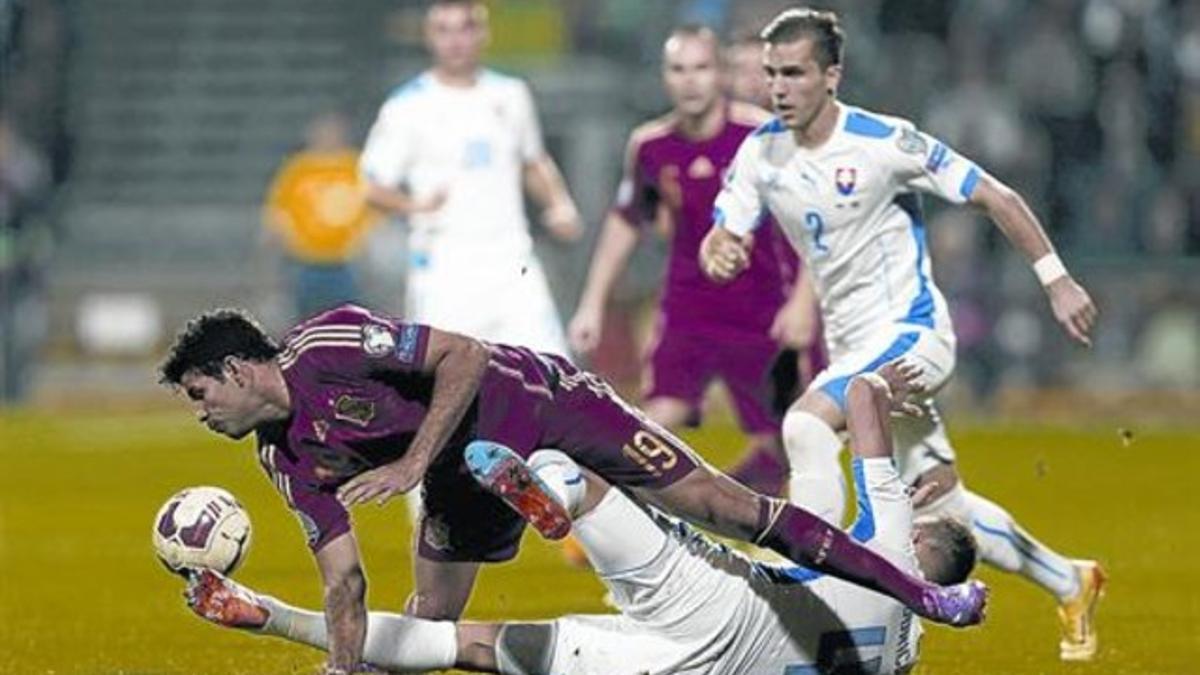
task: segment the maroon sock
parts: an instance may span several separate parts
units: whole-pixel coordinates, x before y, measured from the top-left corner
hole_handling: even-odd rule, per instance
[[[735,466],[727,473],[733,478],[754,491],[771,496],[781,496],[786,478],[786,466],[770,448],[759,446],[751,448],[749,453]]]
[[[903,571],[881,556],[854,540],[845,532],[804,509],[776,500],[763,499],[760,508],[760,521],[767,529],[759,538],[759,544],[771,549],[797,563],[883,593],[895,598],[914,610],[924,614],[923,598],[932,585]]]

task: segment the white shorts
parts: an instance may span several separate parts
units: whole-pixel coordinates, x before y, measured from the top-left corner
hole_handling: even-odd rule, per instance
[[[872,371],[899,357],[919,367],[923,370],[921,383],[924,387],[923,397],[932,398],[952,376],[956,362],[955,341],[952,335],[946,335],[925,327],[897,322],[882,329],[858,348],[831,355],[831,363],[811,383],[809,390],[818,390],[827,395],[844,413],[846,409],[846,393],[850,380],[857,374]],[[937,466],[955,462],[955,455],[937,410],[930,405],[931,416],[922,419],[898,418],[893,423],[897,464],[903,481],[910,484],[922,473]]]
[[[550,293],[541,264],[531,252],[515,256],[498,256],[494,259],[470,258],[450,264],[445,260],[432,260],[425,253],[413,252],[407,279],[406,317],[415,322],[427,324],[439,329],[460,333],[491,342],[528,347],[540,351],[569,356],[562,324]]]

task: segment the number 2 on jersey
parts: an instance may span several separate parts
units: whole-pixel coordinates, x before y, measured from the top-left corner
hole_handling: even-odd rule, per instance
[[[804,224],[806,228],[812,236],[813,242],[813,249],[819,257],[829,254],[829,248],[822,240],[825,225],[822,217],[820,213],[814,210],[805,211],[804,218]]]

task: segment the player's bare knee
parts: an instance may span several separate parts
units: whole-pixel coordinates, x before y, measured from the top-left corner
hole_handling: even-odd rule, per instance
[[[527,674],[550,672],[557,630],[555,623],[513,623],[502,626],[496,644],[496,657],[501,672]]]

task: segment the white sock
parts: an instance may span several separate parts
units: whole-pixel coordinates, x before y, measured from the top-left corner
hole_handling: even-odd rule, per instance
[[[936,502],[920,510],[920,515],[949,515],[968,525],[975,536],[981,559],[991,565],[1008,572],[1017,573],[1049,591],[1061,601],[1074,596],[1079,590],[1078,577],[1071,562],[1034,538],[1018,525],[1005,509],[959,484]]]
[[[790,411],[785,415],[782,425],[782,438],[790,466],[789,499],[792,503],[811,511],[830,523],[841,526],[845,513],[846,487],[839,457],[843,444],[837,433],[821,419],[811,413],[800,411]]]
[[[424,620],[397,614],[369,612],[363,659],[373,665],[390,670],[415,671],[450,668],[454,666],[457,654],[456,628],[453,622]],[[293,607],[269,596],[258,595],[271,614],[268,620],[260,632],[324,650],[329,648],[324,614]]]
[[[586,494],[586,484],[579,466],[567,455],[559,450],[544,449],[534,452],[529,458],[528,463],[529,469],[543,481],[553,496],[568,512],[574,518]]]

